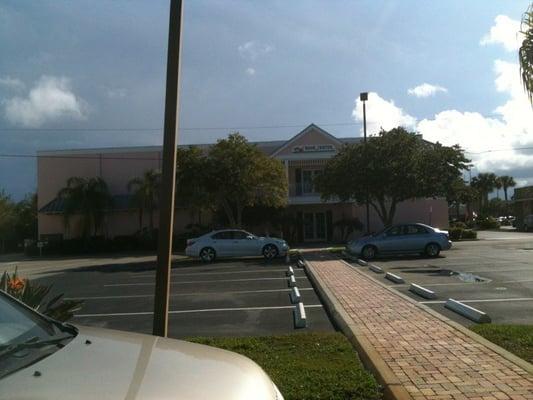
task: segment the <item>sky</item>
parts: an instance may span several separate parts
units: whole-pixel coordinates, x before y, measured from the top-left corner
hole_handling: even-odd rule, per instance
[[[513,175],[520,186],[533,183],[533,110],[521,86],[516,52],[520,44],[519,22],[530,1],[478,0],[419,1],[351,0],[185,0],[183,28],[179,143],[209,143],[237,130],[252,141],[288,139],[312,122],[339,137],[362,136],[362,107],[358,99],[360,92],[370,92],[367,104],[368,133],[374,134],[400,125],[422,134],[428,140],[461,145],[473,161],[472,176],[480,172]],[[157,0],[1,0],[0,5],[0,187],[17,200],[36,189],[36,150],[155,145],[162,144],[169,2]]]

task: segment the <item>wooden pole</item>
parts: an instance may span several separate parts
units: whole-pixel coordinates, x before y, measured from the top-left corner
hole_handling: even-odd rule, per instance
[[[182,0],[171,0],[170,5],[169,31],[167,65],[164,130],[162,172],[162,177],[159,210],[159,228],[155,294],[154,305],[153,335],[166,337],[168,333],[168,320],[169,294],[172,248],[174,209],[176,161],[176,151],[178,131],[180,56],[182,19]]]

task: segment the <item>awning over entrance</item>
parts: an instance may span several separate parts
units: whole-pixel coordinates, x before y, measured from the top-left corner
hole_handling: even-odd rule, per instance
[[[112,196],[112,204],[111,208],[106,211],[123,211],[134,210],[137,208],[133,203],[133,196],[129,194],[123,195],[116,195]],[[65,208],[64,199],[56,197],[51,201],[39,209],[39,213],[50,214],[62,214]]]

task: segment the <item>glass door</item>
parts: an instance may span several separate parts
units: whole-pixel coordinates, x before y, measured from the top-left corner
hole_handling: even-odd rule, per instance
[[[326,240],[326,235],[327,231],[326,224],[326,216],[324,212],[320,212],[316,213],[304,213],[303,218],[304,240],[307,241],[321,241]]]

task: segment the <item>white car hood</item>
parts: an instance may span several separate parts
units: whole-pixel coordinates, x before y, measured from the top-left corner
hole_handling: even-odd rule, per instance
[[[276,400],[276,389],[268,376],[252,361],[235,353],[187,342],[108,330],[83,327],[75,338],[63,348],[43,360],[0,380],[0,399],[19,400],[95,399],[102,400],[126,399],[130,400],[199,399],[238,400],[243,399]],[[34,371],[39,371],[42,376],[34,377]]]

